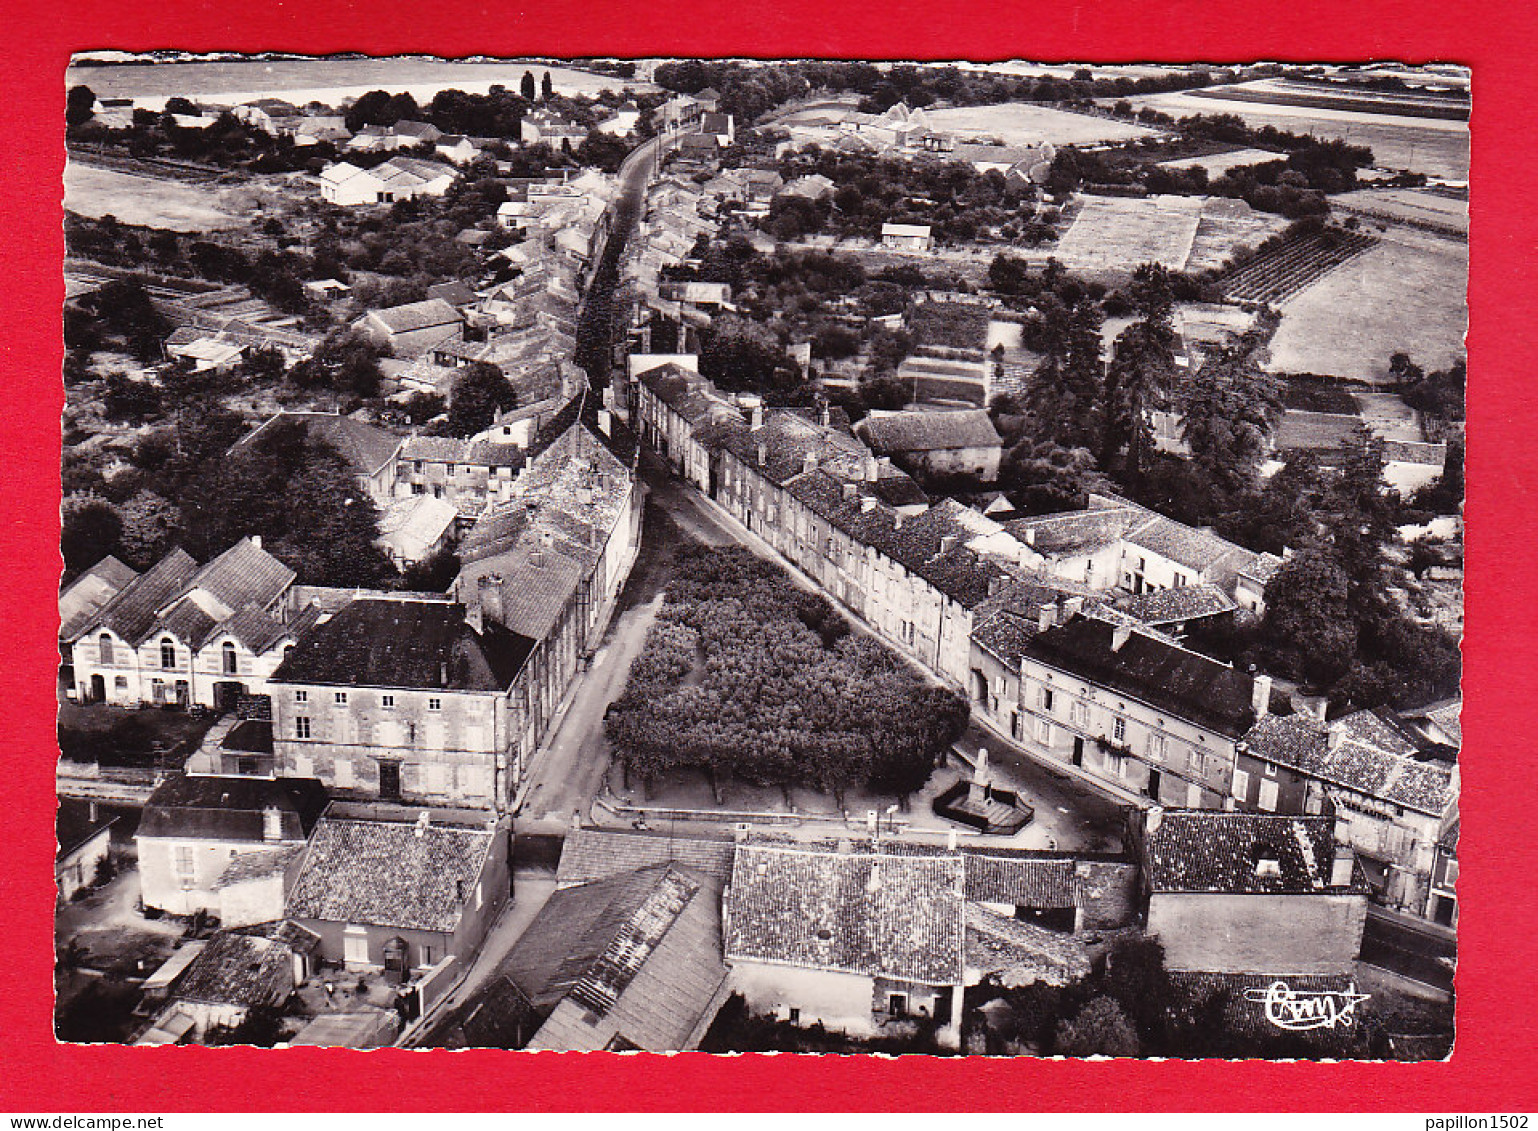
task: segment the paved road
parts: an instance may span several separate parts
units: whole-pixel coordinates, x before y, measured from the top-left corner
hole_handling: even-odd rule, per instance
[[[1456,945],[1443,930],[1421,924],[1375,907],[1369,907],[1361,951],[1362,961],[1447,992],[1453,990],[1453,971],[1448,963],[1438,959],[1453,959],[1456,954]]]
[[[618,172],[619,191],[612,206],[613,215],[610,233],[587,291],[578,326],[575,361],[586,370],[591,381],[600,386],[606,382],[611,360],[610,353],[613,325],[613,298],[625,249],[640,215],[645,189],[653,173],[658,142],[654,139],[637,147],[622,164]]]

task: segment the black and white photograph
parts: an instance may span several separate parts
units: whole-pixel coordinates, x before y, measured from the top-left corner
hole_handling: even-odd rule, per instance
[[[1451,1056],[1456,968],[1471,70],[1449,62],[1096,63],[244,54],[78,52],[64,77],[64,276],[54,1036],[70,1044],[1439,1062]]]

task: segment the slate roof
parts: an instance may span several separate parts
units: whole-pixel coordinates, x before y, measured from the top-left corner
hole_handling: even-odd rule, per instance
[[[77,635],[93,626],[102,607],[140,575],[113,556],[108,556],[78,576],[61,591],[59,599],[60,621],[59,635],[61,640],[73,640]]]
[[[372,476],[394,455],[400,443],[400,437],[362,421],[334,413],[303,411],[283,411],[274,415],[231,447],[232,454],[249,448],[267,428],[279,422],[292,423],[304,429],[308,437],[326,442],[339,453],[356,475]]]
[[[959,856],[908,856],[860,849],[843,852],[792,845],[748,843],[737,847],[728,899],[725,951],[728,962],[757,961],[943,985],[958,985],[963,979],[963,866]]]
[[[262,608],[268,608],[296,577],[295,572],[261,548],[251,538],[242,538],[203,567],[192,580],[189,588],[206,591],[228,608],[239,609],[250,603]]]
[[[876,452],[890,453],[940,451],[970,448],[997,448],[1003,443],[987,412],[981,409],[931,412],[905,411],[893,412],[873,411],[858,424],[857,431]]]
[[[1210,584],[1184,586],[1133,596],[1124,603],[1123,610],[1141,622],[1154,625],[1175,624],[1206,617],[1226,614],[1235,610],[1238,606],[1222,589]]]
[[[506,828],[452,826],[326,816],[315,827],[285,909],[290,918],[450,933],[457,929],[467,906],[460,896],[470,901],[490,857],[495,837],[508,835]]]
[[[466,623],[464,606],[439,601],[363,598],[354,601],[303,637],[271,677],[272,682],[352,686],[506,692],[537,642],[490,622],[479,635]]]
[[[1074,861],[1070,858],[1047,858],[984,848],[967,848],[963,850],[966,899],[971,902],[1007,904],[1043,909],[1074,908],[1076,890]]]
[[[1148,521],[1148,513],[1139,508],[1113,507],[1013,519],[1000,524],[1012,535],[1045,556],[1052,556],[1087,552],[1121,540],[1132,529]]]
[[[153,629],[160,608],[182,591],[199,569],[196,560],[179,548],[175,548],[148,570],[126,586],[101,607],[100,611],[82,631],[86,631],[99,625],[105,627],[132,645],[137,646]]]
[[[734,843],[731,839],[713,839],[691,836],[676,837],[630,830],[585,828],[569,831],[565,838],[556,875],[557,887],[589,883],[656,865],[673,863],[724,881],[731,871]]]
[[[215,934],[185,971],[174,993],[177,1000],[218,1005],[234,1005],[250,1007],[277,1007],[285,1003],[295,988],[293,964],[294,949],[286,942],[234,931],[222,931]]]
[[[56,816],[57,859],[62,859],[110,828],[117,818],[110,817],[91,819],[91,803],[69,798],[59,798]]]
[[[409,333],[440,326],[458,325],[463,319],[459,312],[447,302],[439,297],[384,309],[372,310],[367,313],[393,334]]]
[[[1242,567],[1237,571],[1240,576],[1254,580],[1264,586],[1272,579],[1285,563],[1285,559],[1266,551],[1256,556],[1255,560]]]
[[[1157,828],[1147,836],[1145,869],[1152,891],[1234,894],[1312,894],[1360,889],[1330,886],[1335,847],[1333,818],[1326,816],[1295,816],[1191,810],[1164,812]],[[1257,875],[1257,863],[1262,855],[1276,859],[1280,869],[1277,875]]]
[[[1026,652],[1032,660],[1134,698],[1161,711],[1236,739],[1254,725],[1252,678],[1216,661],[1134,630],[1118,650],[1112,648],[1115,626],[1090,617],[1079,616],[1034,637]]]
[[[428,300],[441,300],[453,306],[470,305],[478,301],[479,295],[467,284],[459,279],[431,285],[427,289]]]
[[[264,811],[273,806],[282,812],[281,832],[284,842],[304,842],[326,805],[326,792],[319,780],[303,778],[268,779],[244,776],[179,775],[159,784],[146,802],[136,837],[264,843],[264,834]]]
[[[229,634],[258,656],[265,653],[278,643],[292,634],[296,636],[304,629],[298,626],[286,626],[265,612],[257,604],[247,604],[218,626],[218,634]]]
[[[1129,544],[1140,547],[1195,570],[1207,573],[1225,565],[1230,573],[1249,565],[1256,555],[1211,533],[1194,528],[1162,516],[1156,516],[1154,521],[1133,529],[1126,536]]]

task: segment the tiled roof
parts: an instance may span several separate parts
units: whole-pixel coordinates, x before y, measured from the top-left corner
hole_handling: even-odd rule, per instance
[[[379,523],[381,541],[412,556],[435,544],[456,521],[459,513],[455,505],[445,500],[424,494],[406,497],[395,501],[382,511]]]
[[[1194,528],[1159,515],[1154,521],[1128,532],[1127,542],[1204,573],[1226,564],[1231,572],[1249,564],[1256,555],[1211,533]]]
[[[1205,617],[1220,615],[1234,611],[1238,606],[1222,589],[1210,584],[1184,586],[1133,596],[1124,602],[1123,610],[1141,622],[1154,625],[1174,624]]]
[[[1030,640],[1036,635],[1039,625],[1038,620],[1004,612],[998,612],[974,625],[971,640],[1017,670],[1021,658],[1026,654]]]
[[[729,890],[725,950],[728,961],[758,961],[944,985],[961,983],[963,972],[963,866],[959,856],[907,856],[861,849],[843,852],[788,845],[739,844]]]
[[[249,538],[242,538],[203,567],[192,580],[189,589],[206,591],[227,608],[238,609],[250,603],[262,608],[268,608],[296,577],[294,571],[265,551]]]
[[[1385,709],[1375,710],[1361,710],[1340,718],[1334,723],[1353,739],[1387,752],[1404,756],[1413,756],[1420,748],[1405,728]]]
[[[929,412],[907,411],[893,412],[873,411],[858,424],[857,431],[875,451],[887,453],[939,451],[979,447],[998,448],[1002,442],[987,412],[980,409]]]
[[[246,449],[261,436],[264,430],[276,423],[291,423],[304,429],[309,437],[326,442],[336,450],[356,474],[368,476],[379,470],[394,454],[400,443],[398,436],[360,420],[332,413],[301,411],[284,411],[275,415],[235,444],[231,450],[232,454]]]
[[[1075,904],[1074,860],[1068,858],[1047,858],[1004,852],[991,852],[985,848],[968,848],[963,851],[967,900],[972,902],[1010,904],[1045,909],[1072,908]]]
[[[153,630],[158,610],[183,590],[198,570],[198,562],[180,548],[176,548],[105,603],[83,632],[100,624],[136,647]]]
[[[294,990],[293,949],[282,941],[232,931],[222,931],[215,934],[188,967],[176,988],[175,995],[179,1000],[215,1005],[234,1005],[250,1007],[277,1007],[282,1005]]]
[[[302,848],[298,845],[280,849],[243,852],[234,855],[212,886],[217,890],[241,883],[282,874]]]
[[[1026,922],[1005,918],[970,902],[965,909],[965,960],[969,972],[978,971],[991,975],[993,981],[1005,986],[1021,986],[1035,983],[1062,986],[1077,982],[1088,976],[1092,968],[1091,950],[1078,936],[1056,932]]]
[[[1130,530],[1149,521],[1149,513],[1138,508],[1114,507],[1013,519],[1001,524],[1015,537],[1045,556],[1081,553],[1121,540]]]
[[[1325,816],[1296,816],[1187,810],[1164,812],[1157,828],[1148,834],[1145,866],[1152,891],[1242,894],[1310,894],[1343,890],[1330,886],[1335,847],[1333,818]],[[1257,866],[1263,857],[1277,861],[1277,874],[1260,874]]]
[[[599,829],[577,829],[566,833],[556,877],[558,887],[588,883],[659,864],[674,863],[723,880],[730,872],[734,848],[733,840],[683,836],[677,837],[627,830]]]
[[[468,284],[459,279],[432,285],[427,288],[428,298],[441,300],[453,306],[469,305],[475,303],[479,296]]]
[[[1256,721],[1252,705],[1253,683],[1251,677],[1216,661],[1137,631],[1130,631],[1119,649],[1112,648],[1117,628],[1097,619],[1078,616],[1033,638],[1027,650],[1030,659],[1139,700],[1163,712],[1237,739]]]
[[[369,315],[381,323],[392,333],[409,333],[433,327],[458,325],[463,319],[453,306],[439,298],[425,300],[389,308],[369,311]]]
[[[1241,576],[1254,580],[1263,585],[1268,584],[1285,563],[1285,559],[1266,551],[1256,556],[1254,561],[1240,568],[1238,572]]]
[[[464,606],[435,601],[363,598],[350,603],[330,619],[305,635],[271,677],[273,682],[353,686],[495,692],[507,691],[536,642],[490,622],[479,635],[466,623]]]
[[[1444,761],[1418,759],[1414,746],[1370,712],[1359,712],[1364,718],[1348,716],[1354,725],[1344,727],[1345,719],[1326,726],[1306,715],[1264,718],[1244,736],[1250,753],[1258,759],[1291,768],[1303,774],[1359,794],[1440,817],[1454,800],[1453,767]],[[1330,745],[1330,728],[1341,734],[1333,750]]]
[[[271,807],[280,810],[282,840],[289,842],[304,842],[326,805],[326,791],[318,780],[300,778],[270,779],[242,776],[179,775],[168,779],[155,788],[144,808],[136,836],[146,838],[272,843],[264,841],[264,812]]]
[[[471,900],[492,852],[495,836],[508,836],[505,826],[492,828],[326,817],[317,824],[285,908],[289,918],[444,932],[454,932]]]

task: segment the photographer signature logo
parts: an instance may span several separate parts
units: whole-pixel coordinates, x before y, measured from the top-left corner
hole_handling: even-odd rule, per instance
[[[1245,1000],[1263,1004],[1266,1020],[1284,1030],[1297,1031],[1353,1025],[1355,1018],[1355,1007],[1370,996],[1355,992],[1354,982],[1344,990],[1292,990],[1285,981],[1276,980],[1264,989],[1247,989],[1244,993]]]

